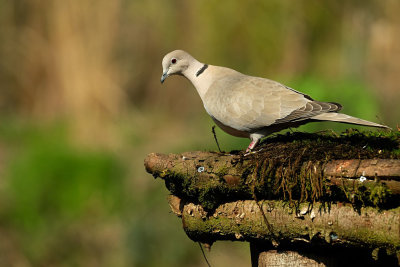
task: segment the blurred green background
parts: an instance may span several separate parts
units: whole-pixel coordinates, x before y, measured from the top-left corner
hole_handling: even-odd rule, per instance
[[[217,150],[211,132],[212,122],[203,109],[200,99],[190,83],[180,77],[171,77],[161,86],[161,60],[166,53],[176,49],[184,49],[202,62],[234,68],[247,74],[274,79],[323,101],[335,101],[343,104],[345,113],[393,126],[400,121],[400,4],[399,0],[299,1],[282,0],[225,2],[221,1],[69,0],[60,1],[40,0],[0,0],[0,266],[206,266],[198,246],[187,238],[182,230],[180,221],[171,213],[166,200],[167,192],[161,180],[155,180],[144,171],[143,160],[149,152],[173,153],[194,150]],[[213,266],[248,266],[250,262],[249,247],[244,243],[218,242],[207,255]],[[218,129],[217,134],[223,150],[244,149],[250,141],[228,136]],[[349,126],[331,123],[299,127],[306,132],[327,129],[342,130]]]

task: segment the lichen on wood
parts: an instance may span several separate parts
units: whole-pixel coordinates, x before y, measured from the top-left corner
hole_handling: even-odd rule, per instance
[[[385,136],[363,136],[358,132],[342,136],[296,134],[274,137],[265,144],[261,146],[261,150],[246,156],[239,152],[224,153],[208,152],[190,152],[179,154],[164,155],[160,154],[150,154],[146,160],[146,169],[156,177],[164,178],[167,187],[171,193],[201,204],[207,209],[211,210],[222,203],[240,199],[277,199],[288,200],[291,204],[320,201],[325,202],[333,202],[342,201],[352,203],[355,207],[372,206],[385,209],[395,207],[399,204],[400,186],[400,157],[399,151],[400,137],[396,134]]]
[[[155,153],[149,154],[145,161],[146,170],[155,177],[162,178],[171,193],[169,200],[172,211],[182,218],[183,227],[190,238],[195,241],[210,244],[217,240],[231,240],[248,241],[255,247],[260,248],[267,243],[268,250],[277,248],[297,250],[305,244],[305,249],[313,248],[344,249],[340,251],[350,254],[361,249],[363,253],[375,252],[374,257],[384,251],[388,255],[400,255],[400,133],[360,133],[356,131],[349,131],[342,135],[328,134],[307,134],[299,133],[280,135],[267,139],[256,152],[246,155],[241,151],[233,151],[229,153],[203,152],[199,151],[165,155]],[[391,262],[397,262],[394,256],[389,256]],[[264,245],[254,245],[260,242]]]
[[[279,242],[288,242],[296,240],[308,243],[317,241],[326,244],[346,246],[354,246],[372,248],[378,247],[387,249],[389,253],[393,253],[400,248],[400,208],[380,212],[373,208],[362,208],[356,213],[351,205],[333,204],[328,207],[323,203],[316,203],[311,207],[302,203],[298,211],[282,201],[266,200],[261,201],[257,204],[254,200],[245,200],[225,203],[219,206],[211,213],[207,212],[202,206],[182,200],[174,196],[169,196],[169,202],[175,214],[182,218],[184,230],[192,240],[205,243],[212,243],[216,240],[235,240],[246,241],[275,239]],[[260,205],[273,228],[266,227]]]

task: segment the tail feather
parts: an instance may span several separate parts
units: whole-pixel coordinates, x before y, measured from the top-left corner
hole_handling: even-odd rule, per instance
[[[329,113],[325,113],[317,115],[311,118],[311,119],[323,121],[329,121],[345,123],[359,125],[374,127],[384,128],[391,129],[390,127],[376,123],[365,120],[350,116],[346,114],[331,112]]]

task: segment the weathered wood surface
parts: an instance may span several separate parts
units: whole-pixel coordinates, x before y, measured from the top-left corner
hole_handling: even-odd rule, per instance
[[[302,201],[346,201],[354,203],[358,201],[362,204],[399,206],[400,184],[400,159],[367,159],[333,160],[326,162],[317,161],[297,162],[285,165],[268,159],[258,160],[240,155],[235,155],[196,151],[179,154],[161,154],[153,153],[148,155],[145,161],[146,170],[154,176],[164,179],[167,187],[172,193],[182,197],[197,200],[207,208],[212,208],[225,201],[244,199],[253,199],[255,193],[259,199],[276,199],[280,197],[292,200],[296,199]]]
[[[321,203],[315,203],[312,207],[302,204],[299,210],[289,207],[286,202],[269,200],[261,201],[247,200],[231,202],[220,205],[212,213],[205,211],[203,207],[180,199],[175,196],[170,196],[168,200],[172,210],[177,216],[181,217],[184,230],[192,240],[204,243],[211,243],[217,240],[247,241],[258,240],[275,240],[275,242],[307,242],[316,241],[328,244],[341,244],[374,248],[379,247],[389,248],[395,250],[400,248],[400,208],[382,211],[372,208],[361,208],[357,213],[351,205],[333,204],[328,207]],[[268,222],[265,221],[265,215]]]
[[[371,178],[375,178],[375,177],[387,180],[389,179],[393,179],[396,181],[400,181],[400,160],[396,159],[364,159],[362,160],[355,159],[351,160],[333,160],[327,163],[324,169],[325,176],[340,177],[351,178],[363,176]]]
[[[146,170],[154,176],[163,179],[171,195],[169,201],[172,211],[181,218],[184,230],[191,239],[206,244],[211,244],[217,240],[247,241],[253,244],[253,265],[274,264],[292,259],[298,263],[304,261],[305,264],[341,266],[341,262],[332,262],[335,254],[354,256],[364,259],[367,266],[371,261],[371,250],[377,255],[390,255],[389,262],[397,264],[400,253],[400,157],[395,150],[400,148],[398,139],[380,139],[376,136],[359,141],[351,136],[343,139],[343,145],[329,137],[321,137],[322,141],[315,148],[313,141],[299,142],[279,142],[262,147],[262,151],[248,155],[238,152],[233,154],[195,151],[178,154],[149,154],[145,160]],[[314,256],[306,255],[298,249],[303,247],[314,252]],[[322,260],[325,250],[329,251]]]
[[[260,246],[258,244],[251,243],[250,248],[252,255],[252,267],[280,267],[284,266],[307,267],[323,267],[328,266],[319,260],[313,259],[312,255],[307,254],[306,256],[298,252],[294,251],[279,251],[275,249],[270,249],[266,248],[260,249]]]
[[[242,176],[239,167],[245,165],[245,162],[251,162],[253,158],[240,155],[235,155],[210,152],[195,151],[193,152],[187,152],[180,154],[170,154],[152,153],[147,156],[145,160],[145,167],[148,172],[160,177],[164,177],[168,171],[175,171],[183,175],[197,176],[198,168],[204,166],[204,173],[219,174],[216,171],[220,165],[229,168],[233,168],[233,174],[228,174],[224,175],[226,182],[234,183]],[[351,159],[349,160],[332,160],[326,163],[323,170],[326,177],[335,177],[355,179],[359,178],[363,176],[370,179],[378,178],[384,180],[389,180],[400,181],[400,159]],[[302,164],[313,165],[311,161]],[[236,166],[239,161],[241,166]],[[400,190],[397,186],[395,190]],[[208,169],[205,168],[207,165]]]

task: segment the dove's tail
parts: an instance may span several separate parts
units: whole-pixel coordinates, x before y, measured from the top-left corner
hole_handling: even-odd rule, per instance
[[[325,113],[314,116],[312,119],[323,121],[329,121],[345,123],[359,125],[382,128],[391,129],[390,127],[376,123],[361,119],[344,114],[340,113],[331,112],[329,113]]]

